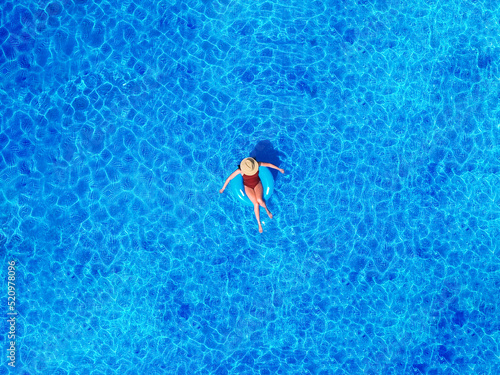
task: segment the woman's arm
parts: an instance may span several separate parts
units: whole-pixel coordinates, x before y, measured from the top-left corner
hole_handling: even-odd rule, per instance
[[[226,180],[223,187],[220,191],[219,191],[221,195],[231,180],[238,175],[241,174],[241,170],[239,169],[238,169],[232,173]]]
[[[284,174],[284,170],[270,163],[263,162],[259,162],[259,165],[262,166],[271,168],[275,169],[279,171],[283,174]]]

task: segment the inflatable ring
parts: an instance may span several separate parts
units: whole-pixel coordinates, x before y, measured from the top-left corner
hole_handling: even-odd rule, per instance
[[[253,206],[253,204],[245,193],[245,189],[243,183],[243,178],[241,174],[232,179],[229,184],[230,191],[237,201],[249,206]],[[259,166],[259,175],[261,182],[263,186],[263,198],[266,202],[270,198],[273,192],[274,188],[274,180],[271,173],[267,167]]]

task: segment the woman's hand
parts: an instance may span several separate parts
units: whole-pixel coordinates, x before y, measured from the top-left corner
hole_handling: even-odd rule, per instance
[[[221,194],[223,193],[224,189],[222,189],[218,192]]]
[[[285,171],[284,170],[284,169],[279,169],[279,170],[283,175]]]

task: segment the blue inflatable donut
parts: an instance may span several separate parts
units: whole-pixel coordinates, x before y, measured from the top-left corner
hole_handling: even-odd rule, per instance
[[[253,206],[253,204],[245,193],[245,189],[243,183],[243,179],[242,174],[238,175],[230,181],[229,186],[230,191],[237,201],[249,206]],[[271,196],[273,192],[274,188],[274,180],[271,173],[267,167],[259,166],[259,175],[261,182],[263,186],[263,197],[266,202]]]

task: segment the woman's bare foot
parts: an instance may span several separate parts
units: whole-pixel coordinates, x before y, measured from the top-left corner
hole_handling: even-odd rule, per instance
[[[271,220],[273,217],[272,213],[268,210],[266,210],[268,215]]]
[[[261,225],[259,223],[259,233],[263,233],[263,229]]]

